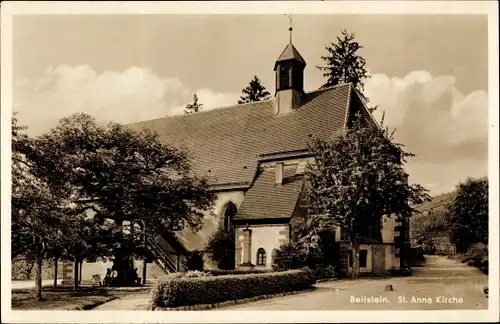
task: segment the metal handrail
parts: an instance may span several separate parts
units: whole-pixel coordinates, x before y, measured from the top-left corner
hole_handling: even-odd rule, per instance
[[[168,256],[168,255],[163,252],[158,246],[154,245],[154,249],[157,255],[157,258],[161,260],[164,264],[170,271],[175,272],[176,270],[175,265],[172,261]]]

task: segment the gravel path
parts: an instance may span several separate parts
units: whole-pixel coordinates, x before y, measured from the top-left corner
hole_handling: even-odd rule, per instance
[[[449,259],[437,256],[428,256],[425,267],[413,268],[411,277],[399,277],[379,279],[362,279],[355,281],[343,280],[316,284],[317,289],[311,292],[228,307],[220,310],[379,310],[433,310],[456,309],[487,309],[488,300],[483,293],[483,288],[487,283],[487,277],[478,270]],[[385,291],[386,285],[392,285],[394,291]]]
[[[145,291],[131,292],[130,294],[121,298],[113,300],[109,302],[103,304],[93,309],[94,310],[104,310],[108,311],[117,310],[147,310],[150,297],[150,290]]]

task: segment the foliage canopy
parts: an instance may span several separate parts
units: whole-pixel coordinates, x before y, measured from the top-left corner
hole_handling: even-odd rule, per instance
[[[486,177],[477,179],[468,178],[465,182],[459,183],[456,189],[457,193],[449,207],[449,212],[447,222],[449,228],[449,232],[452,242],[456,244],[458,252],[465,252],[471,244],[481,242],[488,245],[488,226],[489,222],[488,209],[488,179]]]
[[[346,234],[357,255],[361,241],[372,235],[380,235],[380,224],[384,215],[401,215],[408,218],[413,211],[412,205],[421,203],[429,198],[423,186],[408,183],[408,175],[403,166],[407,159],[414,154],[405,151],[402,144],[393,143],[393,133],[389,134],[386,129],[375,127],[366,127],[361,115],[357,115],[351,127],[341,131],[328,140],[314,139],[308,148],[315,158],[315,163],[308,166],[305,176],[308,184],[307,196],[309,201],[308,210],[310,216],[304,225],[302,244],[317,246],[320,232],[327,230],[333,230],[338,227]]]

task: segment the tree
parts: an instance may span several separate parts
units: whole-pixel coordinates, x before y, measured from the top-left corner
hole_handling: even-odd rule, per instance
[[[488,245],[488,179],[486,177],[477,179],[469,178],[464,182],[458,184],[456,189],[457,191],[456,195],[450,204],[447,222],[449,229],[450,238],[456,245],[458,252],[465,252],[471,244],[481,242]]]
[[[30,263],[34,263],[35,271],[35,292],[37,301],[42,299],[42,265],[43,261],[50,258],[54,250],[58,248],[63,240],[71,236],[70,232],[64,230],[65,224],[72,221],[76,214],[71,213],[68,204],[68,192],[65,187],[56,186],[52,187],[47,184],[48,173],[53,172],[45,166],[41,160],[33,157],[44,154],[25,133],[25,127],[17,125],[17,118],[12,118],[12,174],[11,227],[11,259],[21,258]]]
[[[353,278],[359,278],[359,247],[363,239],[371,235],[380,240],[380,224],[384,215],[400,215],[409,217],[413,211],[412,204],[422,203],[428,196],[425,189],[419,185],[409,185],[407,181],[408,175],[403,167],[407,158],[414,155],[405,151],[403,145],[392,143],[394,131],[389,135],[386,130],[362,126],[362,119],[358,116],[351,127],[326,140],[314,139],[309,146],[309,150],[315,157],[316,162],[307,167],[305,177],[308,184],[307,194],[309,219],[304,224],[306,230],[300,239],[303,244],[318,245],[321,232],[339,227],[347,234],[353,251]]]
[[[228,270],[234,269],[235,265],[235,256],[234,252],[235,248],[235,239],[234,232],[225,230],[221,228],[211,236],[208,242],[205,250],[210,254],[211,259],[215,261],[219,269]]]
[[[256,76],[250,81],[248,86],[242,90],[243,94],[238,101],[238,104],[261,101],[269,98],[270,94],[267,90],[262,84],[260,79]]]
[[[200,111],[203,107],[203,104],[198,103],[198,98],[197,94],[194,94],[193,97],[193,103],[187,104],[184,110],[185,114],[195,113]]]
[[[128,127],[113,123],[106,125],[99,125],[91,116],[84,114],[78,114],[62,119],[57,127],[34,141],[39,150],[34,153],[46,168],[53,170],[49,179],[50,186],[69,188],[75,210],[81,214],[85,213],[93,223],[86,223],[87,239],[70,246],[71,253],[75,253],[80,258],[93,256],[100,251],[112,250],[115,266],[118,271],[118,281],[123,280],[130,269],[130,257],[135,256],[143,257],[145,253],[145,243],[142,235],[129,235],[126,229],[128,222],[136,221],[147,224],[145,234],[150,236],[170,230],[172,224],[182,220],[194,230],[200,230],[205,211],[210,210],[216,194],[210,189],[207,179],[198,177],[192,173],[187,152],[160,141],[158,134],[149,130],[135,131]],[[96,234],[96,225],[103,225],[100,230],[108,234]]]
[[[366,60],[357,52],[364,47],[354,40],[355,34],[342,30],[342,34],[343,38],[337,37],[337,43],[332,43],[328,46],[324,46],[328,54],[320,58],[325,62],[325,66],[316,66],[322,72],[327,81],[321,88],[329,87],[345,83],[351,83],[358,92],[363,100],[367,103],[369,100],[363,93],[365,80],[371,76],[365,68]],[[368,109],[372,112],[378,107]]]

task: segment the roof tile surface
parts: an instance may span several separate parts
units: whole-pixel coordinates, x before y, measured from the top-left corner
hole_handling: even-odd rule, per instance
[[[284,61],[292,60],[293,59],[298,61],[306,65],[306,63],[298,51],[293,45],[292,43],[289,43],[285,48],[278,59],[277,59],[276,63]]]
[[[234,220],[276,219],[277,218],[287,218],[291,217],[295,209],[297,202],[302,190],[303,182],[303,177],[295,177],[296,167],[294,168],[285,168],[283,180],[282,184],[275,184],[275,169],[269,169],[260,170],[252,187],[248,190],[237,214],[235,215]]]
[[[133,129],[149,128],[155,130],[164,142],[173,144],[187,149],[192,158],[192,167],[196,174],[210,176],[212,184],[246,183],[251,184],[258,166],[259,155],[264,154],[305,149],[312,137],[328,138],[344,125],[350,90],[349,84],[308,93],[303,96],[301,105],[296,111],[283,115],[274,115],[273,99],[264,101],[221,108],[185,115],[173,116],[130,124]]]

